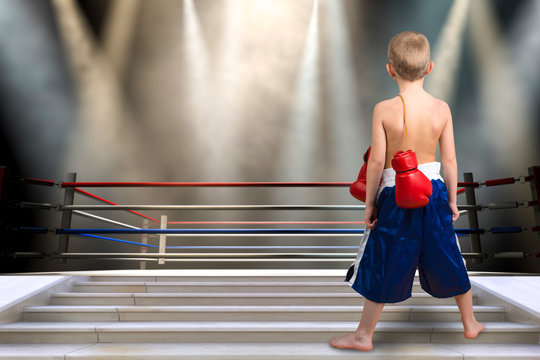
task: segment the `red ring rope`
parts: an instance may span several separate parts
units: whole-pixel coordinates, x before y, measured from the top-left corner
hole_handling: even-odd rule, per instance
[[[64,188],[71,187],[348,187],[353,183],[347,182],[63,182],[59,185]],[[458,186],[463,187],[471,187],[478,188],[481,184],[477,182],[458,182]],[[462,193],[465,190],[459,189],[458,194]]]
[[[350,186],[352,182],[63,182],[59,185],[64,188],[69,187],[343,187]]]
[[[47,186],[51,187],[55,185],[55,183],[53,180],[49,180],[32,178],[24,178],[23,180],[25,184],[40,185]]]
[[[458,182],[458,186],[461,187],[471,187],[478,188],[480,185],[480,183],[476,182]]]
[[[489,186],[493,186],[502,185],[511,184],[515,183],[516,179],[512,178],[502,178],[504,179],[487,180],[485,181],[485,185],[489,187]]]

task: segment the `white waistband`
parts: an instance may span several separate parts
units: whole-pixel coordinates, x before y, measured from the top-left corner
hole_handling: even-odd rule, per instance
[[[423,163],[418,165],[418,169],[423,173],[431,180],[440,180],[444,181],[440,174],[441,162],[429,162],[427,163]],[[393,168],[388,168],[383,170],[381,181],[379,188],[378,194],[386,187],[390,187],[395,185],[395,176],[396,174]]]

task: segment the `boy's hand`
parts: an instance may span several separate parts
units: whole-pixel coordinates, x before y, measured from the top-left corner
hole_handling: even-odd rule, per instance
[[[377,208],[374,206],[366,205],[365,214],[364,212],[365,217],[365,221],[368,229],[375,229],[377,221]]]
[[[449,203],[450,208],[452,212],[452,222],[455,222],[459,217],[460,216],[459,211],[457,207],[457,204],[453,203]]]

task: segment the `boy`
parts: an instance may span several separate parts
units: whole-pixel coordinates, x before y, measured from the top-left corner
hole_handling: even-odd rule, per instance
[[[454,143],[451,113],[446,103],[433,97],[423,89],[423,78],[433,70],[428,39],[420,33],[408,31],[394,36],[389,42],[387,72],[397,82],[402,100],[399,96],[379,103],[374,107],[371,152],[367,167],[366,200],[365,220],[367,228],[360,246],[356,260],[348,271],[346,279],[353,289],[366,297],[360,324],[354,333],[332,339],[330,345],[339,348],[350,348],[366,351],[372,350],[372,336],[385,303],[394,303],[403,301],[411,296],[412,283],[418,265],[421,287],[432,296],[443,298],[454,296],[460,311],[466,338],[475,338],[485,327],[474,318],[469,280],[452,223],[459,217],[456,201],[457,181],[457,166]],[[405,113],[409,147],[416,153],[420,170],[431,180],[433,192],[426,207],[414,209],[403,209],[396,206],[395,193],[395,173],[390,162],[397,151],[406,151],[404,118]],[[437,142],[440,146],[441,164],[436,159]],[[444,182],[439,173],[442,162]]]

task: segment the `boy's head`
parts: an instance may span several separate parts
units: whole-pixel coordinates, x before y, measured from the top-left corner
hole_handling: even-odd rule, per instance
[[[430,46],[426,37],[420,33],[412,31],[407,31],[395,35],[390,41],[388,48],[388,57],[389,63],[394,71],[403,79],[409,81],[414,81],[422,78],[430,71]]]

